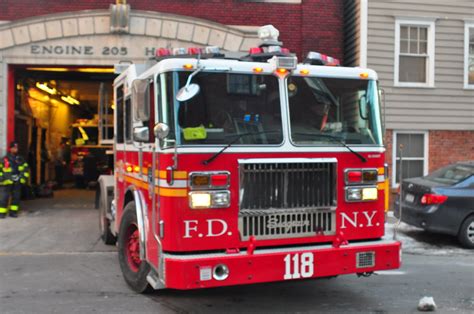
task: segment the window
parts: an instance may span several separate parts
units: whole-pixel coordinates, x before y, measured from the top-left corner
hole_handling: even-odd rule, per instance
[[[279,82],[276,76],[266,75],[227,73],[218,73],[202,71],[193,77],[193,83],[200,85],[200,91],[195,97],[179,103],[176,109],[176,129],[178,145],[219,145],[232,143],[232,145],[277,145],[283,143],[283,135],[279,87]],[[190,73],[182,71],[176,73],[180,87],[185,86]]]
[[[123,105],[124,105],[123,99],[124,101],[123,87],[121,84],[116,90],[116,103],[115,105],[117,117],[116,115],[116,133],[117,131],[116,137],[117,143],[123,143],[124,141],[124,135],[123,131],[124,121],[124,109]]]
[[[465,23],[465,49],[464,54],[465,58],[464,63],[465,64],[464,69],[464,87],[467,88],[474,89],[474,22],[472,23]]]
[[[291,133],[291,140],[297,145],[338,145],[342,143],[354,145],[382,145],[382,127],[381,129],[377,83],[372,80],[362,80],[318,77],[305,77],[293,76],[288,78],[288,89]]]
[[[424,22],[408,20],[397,20],[395,31],[395,67],[394,76],[395,86],[410,87],[434,87],[434,21],[428,22]]]
[[[175,131],[174,98],[173,73],[160,73],[156,78],[157,94],[158,122],[164,123],[169,126],[169,134],[167,137],[167,141],[160,141],[161,148],[165,148],[171,146],[173,141],[175,140]]]
[[[133,138],[132,137],[133,122],[132,121],[132,108],[131,101],[130,97],[125,100],[125,115],[124,119],[125,125],[125,139],[126,143],[131,143]]]
[[[402,157],[402,180],[407,178],[423,176],[427,174],[428,168],[427,157],[428,147],[427,132],[398,132],[394,131],[393,152],[393,168],[392,185],[394,186],[399,184],[400,157]],[[403,149],[400,153],[400,145],[403,145]]]

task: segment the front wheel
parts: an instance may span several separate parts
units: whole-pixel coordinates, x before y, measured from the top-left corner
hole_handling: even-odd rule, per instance
[[[458,238],[462,245],[466,248],[470,249],[474,249],[474,216],[470,216],[465,220],[461,226],[459,231]]]
[[[146,278],[150,271],[150,267],[146,261],[140,259],[140,238],[136,215],[135,202],[130,202],[125,206],[123,215],[121,220],[118,238],[118,243],[119,261],[123,276],[127,284],[135,291],[139,293],[145,293],[150,291],[151,287],[148,283]]]

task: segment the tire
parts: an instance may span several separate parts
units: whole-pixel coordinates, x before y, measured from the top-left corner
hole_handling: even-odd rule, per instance
[[[474,249],[474,215],[470,215],[472,216],[467,217],[462,224],[459,231],[458,238],[463,247],[470,249]]]
[[[140,260],[139,255],[139,234],[135,207],[135,203],[132,201],[125,206],[123,215],[121,220],[118,238],[118,252],[120,265],[124,279],[131,289],[138,293],[146,293],[153,290],[148,283],[146,278],[150,271],[150,267],[146,261]]]
[[[99,199],[99,228],[102,241],[107,245],[113,245],[117,242],[117,238],[113,235],[110,229],[110,220],[106,217],[107,207],[106,200],[100,194]]]

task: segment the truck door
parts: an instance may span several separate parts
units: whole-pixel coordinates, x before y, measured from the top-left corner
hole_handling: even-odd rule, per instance
[[[115,157],[114,164],[115,172],[114,170],[116,184],[115,185],[115,192],[117,204],[116,203],[117,208],[123,208],[123,193],[125,186],[124,182],[126,171],[126,160],[125,133],[126,135],[125,126],[125,105],[124,82],[120,82],[114,86],[115,111],[114,122],[115,127],[114,130],[114,135],[115,139],[114,144]]]

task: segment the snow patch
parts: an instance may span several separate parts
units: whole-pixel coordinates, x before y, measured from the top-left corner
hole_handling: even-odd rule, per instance
[[[418,305],[418,310],[421,311],[435,311],[436,309],[436,305],[434,301],[433,297],[430,297],[426,296],[422,298],[421,298]]]
[[[426,255],[446,256],[461,255],[467,256],[472,254],[472,251],[462,248],[461,246],[457,241],[456,237],[445,235],[429,233],[420,228],[415,227],[401,222],[396,233],[397,237],[397,240],[402,243],[402,249],[404,253],[408,253]],[[392,240],[396,223],[385,223],[385,237]]]

